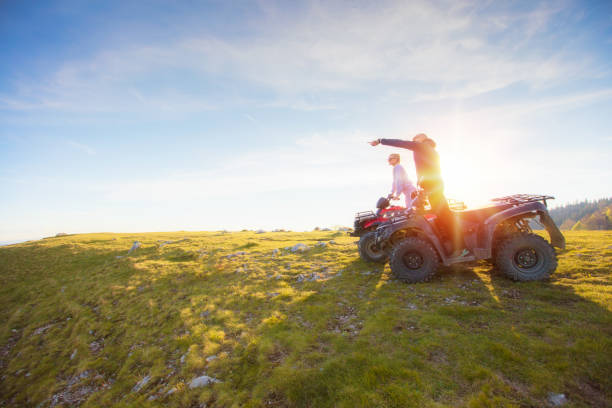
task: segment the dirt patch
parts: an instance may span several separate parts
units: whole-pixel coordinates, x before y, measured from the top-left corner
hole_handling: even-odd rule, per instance
[[[343,306],[342,312],[335,316],[328,324],[328,330],[337,333],[347,334],[353,336],[357,335],[363,326],[363,322],[359,320],[356,309],[350,306]]]
[[[573,400],[581,400],[590,406],[597,407],[612,407],[612,406],[607,399],[605,393],[599,385],[587,379],[577,380],[577,383],[566,383],[568,399]]]
[[[448,359],[446,354],[442,349],[438,348],[433,348],[435,349],[430,350],[428,354],[428,360],[436,364],[448,364]]]
[[[51,408],[59,405],[78,406],[87,400],[91,394],[104,389],[110,388],[114,381],[105,379],[103,375],[89,370],[83,372],[72,377],[67,380],[65,386],[51,397],[49,404]]]
[[[267,407],[289,407],[289,405],[284,395],[283,394],[276,391],[273,391],[266,395],[264,399],[264,406]]]
[[[10,336],[7,341],[4,345],[0,346],[0,371],[3,371],[8,365],[9,357],[12,350],[19,340],[20,340],[22,333],[20,330],[13,329]]]
[[[288,352],[280,346],[276,345],[273,350],[269,353],[268,352],[267,357],[268,361],[272,362],[273,364],[278,365],[283,361],[288,354]]]

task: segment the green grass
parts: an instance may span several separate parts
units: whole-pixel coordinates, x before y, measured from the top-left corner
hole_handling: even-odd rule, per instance
[[[0,406],[157,406],[186,407],[204,404],[215,407],[507,407],[547,406],[548,393],[565,393],[570,407],[612,406],[612,232],[567,232],[568,249],[559,255],[559,268],[549,282],[515,283],[499,275],[485,262],[443,269],[431,283],[408,285],[394,280],[388,267],[364,263],[358,257],[354,238],[335,232],[290,233],[286,232],[257,234],[248,231],[232,233],[213,232],[193,233],[92,234],[58,237],[0,248]],[[204,374],[223,382],[190,390],[190,380]],[[282,250],[274,257],[271,252],[302,242],[312,250],[296,254]],[[126,257],[127,251],[137,239],[143,246]],[[132,390],[147,375],[151,379],[137,391]],[[334,239],[335,243],[322,248],[313,245]],[[177,241],[187,239],[159,247],[163,241]],[[227,258],[238,251],[246,254]]]

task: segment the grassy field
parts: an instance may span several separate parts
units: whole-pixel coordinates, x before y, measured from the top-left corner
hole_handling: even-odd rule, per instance
[[[0,406],[41,406],[300,407],[540,407],[550,405],[549,394],[565,394],[568,407],[612,407],[612,232],[565,232],[569,248],[559,255],[559,268],[548,282],[515,283],[499,275],[485,262],[442,270],[431,283],[410,285],[393,280],[388,267],[364,263],[358,257],[354,239],[341,232],[264,232],[228,232],[71,235],[0,248]],[[293,253],[285,248],[300,242],[310,246],[309,251]],[[194,377],[201,380],[218,381],[192,389]],[[126,255],[135,240],[143,245]]]

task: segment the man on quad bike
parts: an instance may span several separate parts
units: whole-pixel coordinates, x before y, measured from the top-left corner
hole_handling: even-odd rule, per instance
[[[416,188],[408,177],[405,170],[400,163],[400,155],[396,153],[391,153],[388,158],[388,162],[393,168],[393,181],[391,193],[388,198],[393,199],[399,199],[400,195],[404,193],[405,199],[405,203],[406,209],[410,209],[412,207],[413,199],[412,195],[416,192]]]
[[[443,191],[444,185],[442,180],[438,154],[435,149],[436,143],[423,133],[415,135],[412,141],[393,139],[379,139],[369,142],[373,147],[379,144],[403,148],[412,150],[418,179],[418,185],[423,189],[425,194],[428,198],[432,211],[437,217],[437,224],[440,230],[443,240],[446,244],[448,252],[456,256],[466,254],[460,252],[463,248],[460,235],[455,233],[456,229],[454,219]]]

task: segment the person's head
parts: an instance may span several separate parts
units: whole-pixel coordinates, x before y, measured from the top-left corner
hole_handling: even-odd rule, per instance
[[[394,166],[400,163],[400,155],[396,153],[393,153],[389,155],[388,160],[389,164],[393,166]]]
[[[429,138],[426,138],[422,143],[427,145],[431,147],[431,148],[435,148],[436,146],[436,144],[434,140]]]
[[[418,133],[420,134],[415,135],[412,140],[414,142],[421,143],[428,139],[427,135],[423,133]]]
[[[436,144],[434,140],[430,138],[425,134],[423,133],[419,133],[413,137],[413,142],[422,143],[429,146],[429,147],[434,148],[436,147]]]

